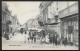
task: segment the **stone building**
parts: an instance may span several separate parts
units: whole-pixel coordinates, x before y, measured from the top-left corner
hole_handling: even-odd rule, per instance
[[[42,20],[41,21],[43,22],[44,26],[42,26],[44,30],[45,29],[49,29],[53,30],[59,34],[61,38],[62,37],[67,37],[68,40],[74,42],[76,42],[77,44],[78,40],[78,31],[79,33],[78,24],[78,2],[76,1],[43,1],[45,2],[42,1],[39,7],[40,9],[40,13]]]
[[[37,19],[30,19],[27,23],[28,30],[31,29],[35,29],[35,30],[40,28],[40,24],[39,26],[38,21]]]
[[[15,16],[11,16],[13,17],[10,19],[12,23],[10,26],[11,28],[12,26],[12,32],[18,32],[19,31],[18,28],[20,26],[17,18],[17,15],[13,15]]]
[[[43,23],[44,24],[43,29],[45,30],[48,29],[46,30],[50,29],[54,31],[58,34],[61,35],[59,24],[59,22],[57,12],[57,2],[53,2],[51,1],[49,2],[45,1],[47,2],[42,2],[39,7],[40,9],[40,14],[44,15],[42,16],[42,20],[44,20]]]
[[[9,34],[11,34],[13,31],[15,27],[15,31],[16,30],[19,24],[16,14],[15,16],[12,16],[12,11],[9,10],[8,7],[7,3],[3,2],[2,3],[2,34],[4,37],[3,33],[4,34],[3,32],[5,32]]]
[[[61,37],[67,37],[67,40],[70,42],[79,44],[78,43],[79,41],[78,40],[79,36],[78,38],[79,32],[78,34],[79,30],[78,28],[79,24],[78,26],[79,22],[78,24],[79,17],[78,19],[79,16],[78,11],[78,2],[76,1],[74,2],[68,2],[68,4],[64,10],[63,8],[60,12],[59,10],[59,17],[61,21],[61,35],[62,33]],[[63,5],[63,1],[61,4],[59,1],[59,5]],[[60,7],[59,6],[59,8],[60,8]]]
[[[11,15],[11,11],[9,11],[8,6],[6,3],[2,2],[2,36],[4,31],[10,33],[11,31],[11,27],[8,25],[11,25],[11,20],[10,22]]]

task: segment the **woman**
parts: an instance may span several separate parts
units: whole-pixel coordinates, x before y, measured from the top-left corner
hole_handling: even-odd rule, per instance
[[[21,35],[21,43],[25,43],[25,36],[26,36],[23,32]]]
[[[26,39],[29,43],[29,32],[28,31],[26,35]]]
[[[26,43],[26,32],[25,30],[24,39],[24,43]]]
[[[48,45],[49,41],[49,32],[47,36],[46,34],[46,42]]]

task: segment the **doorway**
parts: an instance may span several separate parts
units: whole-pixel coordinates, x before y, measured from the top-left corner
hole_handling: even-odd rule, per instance
[[[74,27],[72,26],[68,26],[68,40],[69,42],[73,42],[73,31]]]

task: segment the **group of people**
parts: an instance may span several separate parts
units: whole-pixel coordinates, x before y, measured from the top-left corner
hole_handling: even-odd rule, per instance
[[[56,33],[51,33],[53,34],[49,33],[45,33],[45,31],[43,30],[40,32],[41,34],[40,33],[41,37],[39,37],[41,43],[44,42],[47,44],[52,44],[52,43],[57,45],[58,44],[60,43],[58,39],[59,39],[59,35]],[[36,35],[39,35],[37,33],[33,31],[33,32],[28,31],[25,31],[21,32],[22,37],[21,35],[21,38],[22,40],[21,41],[25,43],[27,42],[31,42],[36,43],[37,37],[36,39]],[[5,33],[5,37],[8,39],[9,39],[8,34]],[[14,36],[14,33],[11,34]]]
[[[42,35],[43,34],[41,38],[41,43],[43,43],[43,42],[47,44],[53,44],[57,45],[60,44],[60,38],[58,34],[56,33],[58,32],[52,33],[45,33],[45,31],[42,31]]]
[[[50,43],[52,43],[56,45],[60,44],[59,37],[60,36],[56,33],[50,36],[49,34]]]
[[[31,32],[27,31],[26,33],[26,31],[20,34],[24,35],[23,36],[23,41],[24,43],[28,42],[31,43],[29,42],[34,43],[32,42],[36,43],[36,33],[35,32]]]
[[[14,33],[8,33],[4,31],[4,36],[2,36],[6,38],[6,40],[9,40],[13,35],[14,37]]]

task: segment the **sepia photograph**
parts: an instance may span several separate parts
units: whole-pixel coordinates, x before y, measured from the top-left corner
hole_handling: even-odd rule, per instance
[[[1,11],[2,19],[2,50],[79,50],[79,21],[78,23],[79,19],[79,14],[78,10],[79,11],[78,7],[79,3],[78,1],[3,1],[1,2],[2,6],[0,7],[2,7]]]

